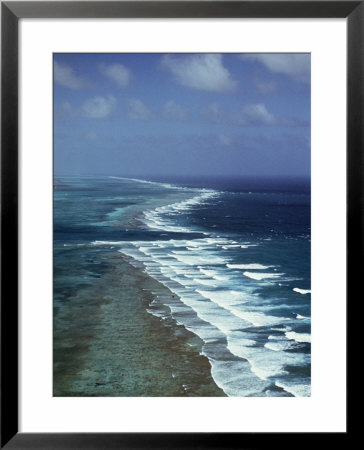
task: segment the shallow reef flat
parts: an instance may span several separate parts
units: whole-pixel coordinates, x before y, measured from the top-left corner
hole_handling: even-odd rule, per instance
[[[86,280],[79,288],[67,293],[67,299],[63,298],[61,307],[55,301],[54,326],[54,378],[53,391],[55,396],[225,396],[224,392],[216,385],[211,375],[211,368],[207,358],[199,353],[201,344],[196,336],[177,324],[171,318],[162,319],[150,314],[146,311],[153,298],[152,292],[167,296],[171,295],[170,291],[128,262],[128,258],[116,252],[112,254],[95,249],[87,254],[88,272]],[[74,249],[69,251],[69,260],[63,257],[63,264],[69,266],[74,261],[79,260],[81,249]],[[107,264],[101,276],[99,266]],[[86,281],[92,277],[92,284]]]
[[[309,184],[281,182],[278,186],[264,179],[252,192],[239,180],[212,180],[182,186],[156,182],[112,177],[93,179],[80,177],[73,179],[61,179],[60,189],[54,191],[54,396],[219,396],[309,396],[311,367],[310,302],[310,201]]]

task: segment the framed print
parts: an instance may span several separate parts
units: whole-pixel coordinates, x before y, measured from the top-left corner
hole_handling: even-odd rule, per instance
[[[362,117],[362,46],[363,2],[138,2],[2,2],[2,401],[2,447],[13,448],[145,448],[149,446],[179,448],[263,447],[266,439],[308,440],[311,433],[331,433],[344,440],[347,436],[347,303],[354,294],[362,265]]]

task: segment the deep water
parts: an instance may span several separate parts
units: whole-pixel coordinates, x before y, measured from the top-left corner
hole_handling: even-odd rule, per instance
[[[310,185],[306,180],[222,179],[161,179],[145,181],[113,177],[56,178],[54,196],[54,395],[158,395],[299,396],[310,396]]]

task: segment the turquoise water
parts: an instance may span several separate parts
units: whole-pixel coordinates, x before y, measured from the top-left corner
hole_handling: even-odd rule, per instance
[[[76,322],[78,327],[71,345],[79,345],[75,353],[92,365],[89,341],[101,340],[100,330],[92,336],[81,335],[80,319],[75,317],[75,299],[79,292],[100,293],[91,305],[82,304],[92,312],[96,328],[105,315],[105,309],[119,296],[125,300],[125,293],[119,282],[126,272],[111,274],[110,267],[121,256],[131,263],[135,273],[143,274],[145,299],[139,313],[130,319],[135,321],[131,335],[146,324],[143,313],[157,324],[169,324],[171,342],[179,369],[171,373],[171,385],[166,395],[195,395],[220,395],[219,391],[229,396],[310,396],[310,192],[308,182],[293,180],[137,180],[114,177],[90,178],[61,178],[56,180],[54,195],[54,284],[55,342],[62,347],[62,330]],[[117,384],[118,370],[125,372],[125,367],[113,371],[114,384],[105,382],[103,395],[154,395],[161,390],[151,382],[143,388],[146,378],[140,378],[138,387],[125,392],[121,389],[113,394],[111,386]],[[187,348],[202,358],[197,365],[192,357],[179,363]],[[188,372],[181,369],[189,364],[193,367],[194,379],[184,382]],[[68,367],[61,351],[54,367]],[[125,303],[121,309],[110,308],[110,317],[123,312],[129,303]],[[174,347],[177,329],[185,347]],[[127,336],[113,332],[112,340],[125,342]],[[86,389],[92,390],[92,395],[99,395],[87,376]],[[132,348],[144,358],[143,344]],[[211,383],[204,387],[206,371],[211,374]],[[108,360],[118,359],[118,353],[108,353]],[[133,373],[128,373],[128,386],[132,385]],[[62,370],[57,371],[57,380],[62,379]],[[177,378],[181,392],[172,383]],[[103,298],[106,291],[110,299]]]

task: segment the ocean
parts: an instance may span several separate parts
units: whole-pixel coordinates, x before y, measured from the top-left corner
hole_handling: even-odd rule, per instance
[[[99,177],[57,177],[54,184],[54,395],[59,396],[297,396],[310,396],[311,377],[310,180],[290,179],[155,178],[147,180],[112,176]]]

